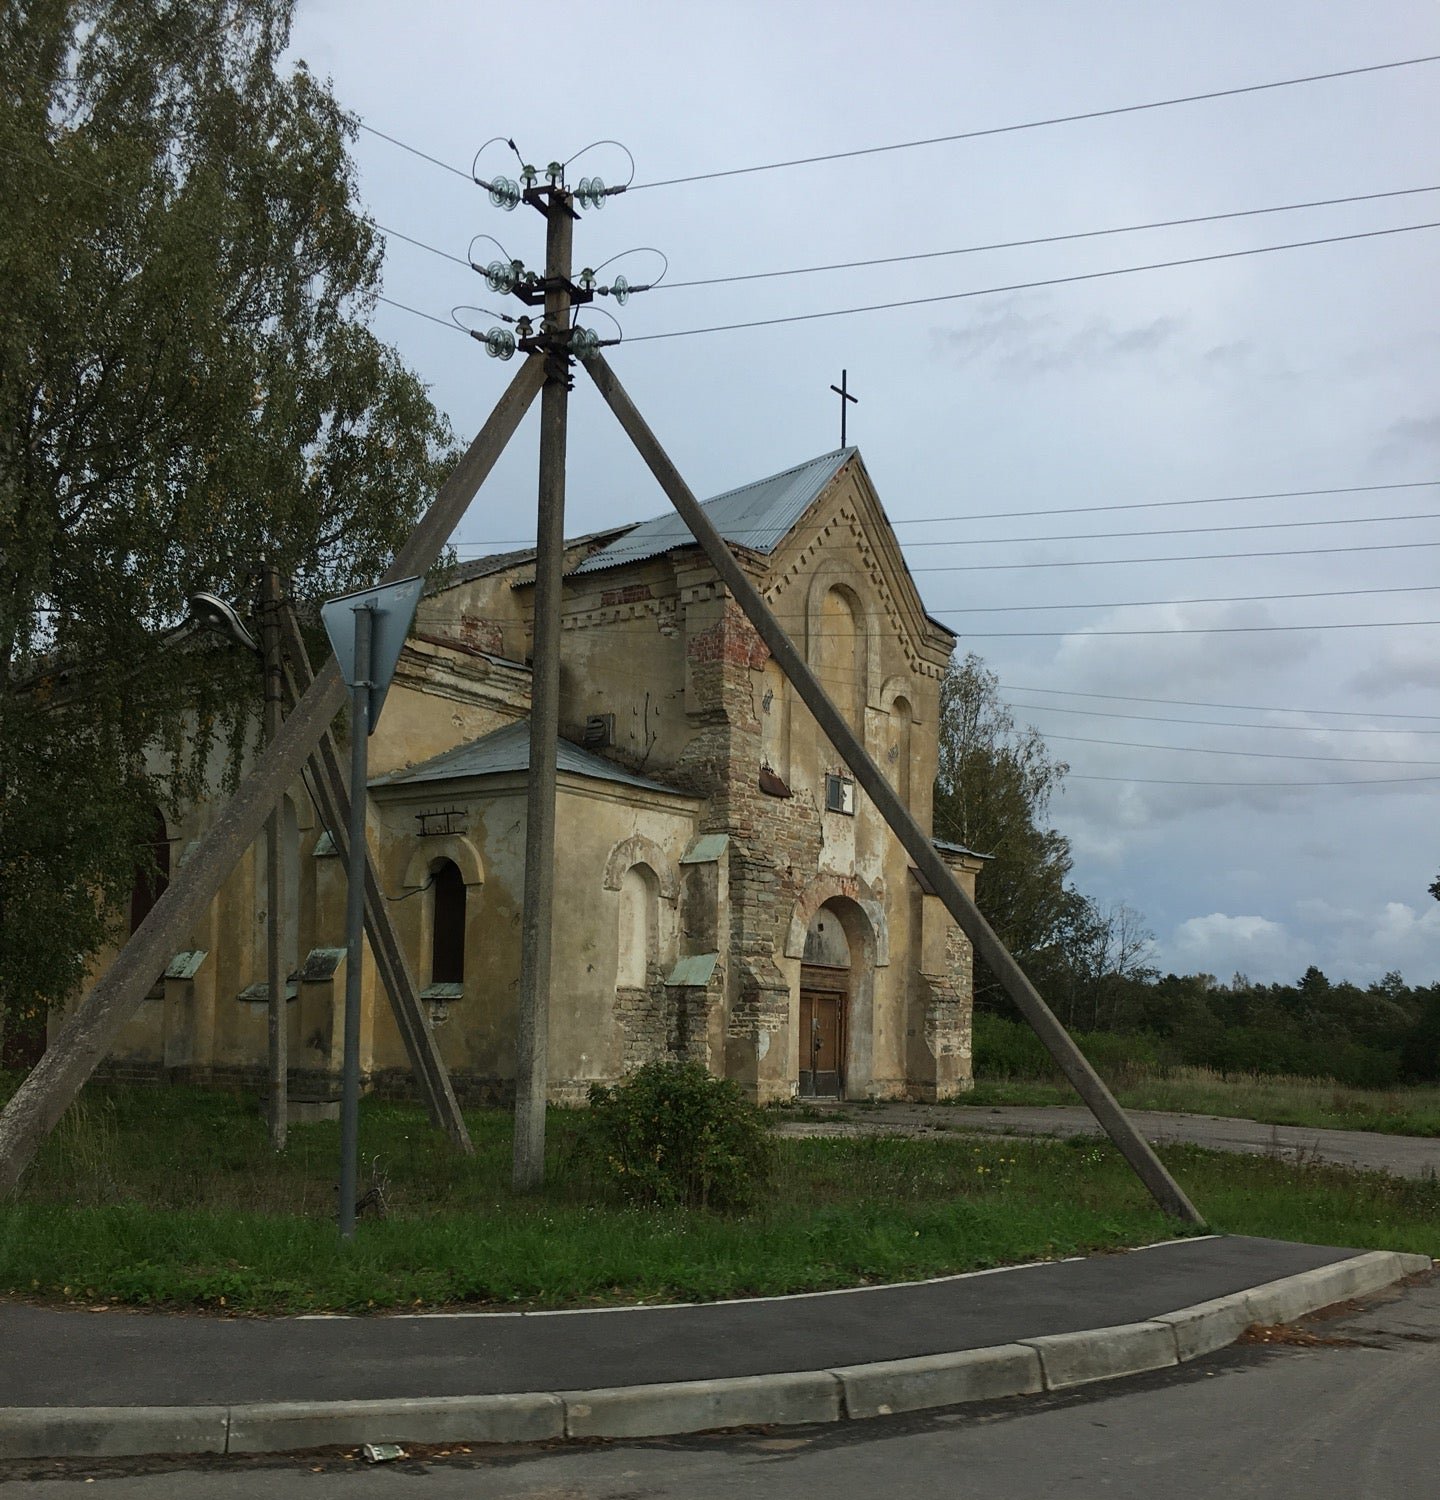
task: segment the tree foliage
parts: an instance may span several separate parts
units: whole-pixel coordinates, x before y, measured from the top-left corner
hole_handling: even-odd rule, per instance
[[[1037,729],[1019,727],[1000,695],[998,679],[973,652],[950,666],[941,690],[938,773],[934,801],[936,832],[990,858],[980,879],[979,903],[990,924],[1023,966],[1047,966],[1061,948],[1077,917],[1077,904],[1067,884],[1072,862],[1069,841],[1045,821],[1048,805],[1069,767],[1052,757]]]
[[[1053,757],[1037,729],[1019,725],[1000,695],[998,677],[973,653],[950,665],[941,692],[939,763],[934,805],[936,833],[990,857],[978,881],[977,900],[985,917],[1064,1022],[1089,1028],[1105,1024],[1114,1002],[1116,979],[1145,973],[1151,938],[1137,913],[1122,904],[1106,908],[1079,892],[1070,880],[1072,860],[1069,840],[1047,822],[1050,803],[1069,767]],[[997,982],[982,963],[977,963],[976,994],[981,1004],[1007,1008]]]
[[[0,736],[0,1013],[33,1012],[73,990],[129,887],[157,805],[172,807],[197,787],[216,736],[250,717],[259,682],[253,661],[212,649],[177,649],[173,634],[197,589],[245,598],[260,559],[274,560],[304,598],[374,581],[439,479],[450,436],[420,382],[365,325],[379,282],[381,243],[357,206],[348,146],[355,124],[304,66],[283,64],[294,0],[0,0],[0,169],[6,212],[0,219]]]

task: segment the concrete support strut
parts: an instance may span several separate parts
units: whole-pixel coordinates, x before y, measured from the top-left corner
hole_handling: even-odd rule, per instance
[[[469,1156],[474,1150],[451,1081],[418,994],[417,985],[388,912],[375,870],[367,849],[364,870],[365,926],[376,970],[390,1000],[392,1011],[423,1103],[432,1124],[445,1132],[456,1148]],[[332,729],[327,728],[309,762],[312,795],[322,823],[330,833],[338,854],[349,867],[350,794]],[[314,678],[307,651],[293,609],[286,607],[280,618],[286,661],[286,691],[292,703],[297,701]]]
[[[345,699],[345,687],[333,656],[323,667],[236,793],[222,808],[177,879],[173,881],[0,1114],[0,1197],[12,1190],[39,1147],[112,1046],[117,1035],[220,890],[230,871],[257,837],[270,810],[295,779]],[[381,580],[386,583],[425,572],[434,562],[539,391],[543,380],[543,360],[531,355],[524,364]]]
[[[598,355],[585,362],[586,370],[685,523],[825,734],[919,870],[973,944],[1092,1113],[1164,1211],[1193,1225],[1203,1224],[1203,1218],[1139,1132],[953,875],[846,720],[842,717],[669,458],[605,360]]]

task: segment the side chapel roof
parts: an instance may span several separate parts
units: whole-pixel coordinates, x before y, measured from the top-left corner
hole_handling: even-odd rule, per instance
[[[529,718],[502,727],[423,762],[372,779],[368,784],[374,788],[463,779],[529,771]],[[631,772],[562,738],[557,744],[557,771],[673,795],[682,795],[672,788]]]

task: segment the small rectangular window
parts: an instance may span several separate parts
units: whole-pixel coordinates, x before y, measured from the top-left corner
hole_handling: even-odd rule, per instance
[[[855,794],[854,783],[851,779],[832,774],[826,776],[826,810],[853,816],[855,809]]]

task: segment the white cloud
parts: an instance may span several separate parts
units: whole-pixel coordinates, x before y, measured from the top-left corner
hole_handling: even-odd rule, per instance
[[[1434,982],[1440,975],[1440,904],[1419,908],[1394,900],[1372,907],[1345,905],[1319,896],[1294,902],[1294,926],[1257,914],[1232,915],[1218,912],[1181,921],[1159,953],[1162,966],[1183,971],[1204,971],[1224,977],[1238,971],[1258,982],[1293,982],[1310,964],[1317,966],[1333,979],[1367,983],[1390,971],[1400,971],[1415,986]]]
[[[1187,971],[1202,971],[1225,977],[1238,971],[1256,980],[1270,981],[1295,977],[1307,964],[1303,945],[1281,924],[1260,915],[1231,915],[1215,912],[1205,916],[1191,918],[1179,924],[1169,942],[1161,946],[1160,954],[1163,965]]]

